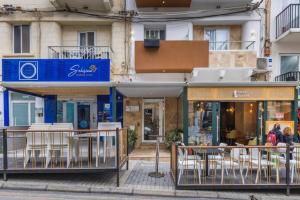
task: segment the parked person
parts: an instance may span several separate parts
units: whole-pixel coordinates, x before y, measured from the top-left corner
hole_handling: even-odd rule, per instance
[[[283,142],[287,144],[288,145],[290,145],[290,158],[292,161],[293,157],[293,154],[292,154],[294,147],[293,148],[294,140],[294,139],[291,128],[289,127],[285,127],[283,131]]]

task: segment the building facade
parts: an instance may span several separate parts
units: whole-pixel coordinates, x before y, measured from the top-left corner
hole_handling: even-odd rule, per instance
[[[25,126],[35,123],[72,122],[75,129],[88,129],[97,128],[97,122],[106,121],[122,121],[124,127],[135,129],[137,134],[136,147],[155,142],[158,135],[162,143],[167,134],[175,130],[182,132],[185,143],[203,143],[216,144],[231,139],[226,136],[235,130],[234,139],[246,144],[250,140],[256,140],[256,144],[264,142],[264,123],[268,120],[294,120],[296,107],[294,96],[298,94],[294,89],[296,83],[267,83],[269,69],[256,64],[266,53],[265,5],[260,1],[244,0],[220,1],[188,0],[178,1],[108,0],[77,2],[69,0],[15,1],[4,0],[1,11],[0,24],[3,44],[0,48],[2,74],[3,98],[1,115],[4,126]],[[277,68],[278,58],[273,55],[276,42],[272,47],[273,69]],[[279,87],[286,92],[285,97],[279,94],[269,98]]]

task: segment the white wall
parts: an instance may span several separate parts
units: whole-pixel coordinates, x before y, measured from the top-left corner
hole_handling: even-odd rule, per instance
[[[258,58],[261,54],[261,31],[260,29],[261,25],[259,20],[254,20],[256,21],[251,21],[245,22],[242,26],[242,34],[241,41],[255,41],[254,49],[257,53]],[[249,45],[247,44],[245,43],[245,45]]]
[[[174,22],[170,23],[167,23],[166,26],[166,40],[192,40],[193,38],[193,24],[190,22]]]

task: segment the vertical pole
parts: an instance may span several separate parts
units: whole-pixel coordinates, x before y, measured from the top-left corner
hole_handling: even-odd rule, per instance
[[[112,94],[112,121],[115,122],[117,121],[117,106],[116,91],[116,87],[112,87],[111,92],[112,92],[111,96]]]
[[[290,146],[291,145],[287,144],[286,153],[286,193],[288,197],[290,194]]]
[[[119,161],[119,128],[117,128],[116,131],[116,157],[117,155],[116,159],[116,163],[117,167],[116,165],[117,171],[117,187],[119,187],[120,183],[120,175],[119,171],[120,173],[120,169],[119,166],[120,168]]]
[[[295,88],[294,97],[294,101],[292,102],[292,106],[291,110],[292,110],[291,114],[292,114],[291,118],[294,122],[294,137],[296,140],[294,141],[298,141],[298,90],[299,89]]]
[[[3,92],[3,104],[4,108],[3,109],[4,113],[3,111],[4,119],[4,126],[9,126],[9,120],[10,122],[9,117],[9,90],[7,89],[6,88]]]
[[[188,134],[189,118],[188,120],[189,103],[187,97],[187,91],[188,89],[186,85],[183,89],[183,141],[185,145],[188,145]]]
[[[8,160],[7,155],[7,134],[6,129],[4,129],[2,130],[3,144],[3,180],[6,181],[7,181],[7,162],[8,164],[7,158]]]
[[[178,157],[178,144],[176,144],[175,149],[175,189],[179,188],[178,187],[178,159],[177,161]]]
[[[129,168],[129,155],[128,151],[129,153],[128,148],[128,129],[126,129],[126,134],[127,132],[126,136],[127,138],[127,142],[126,147],[127,145],[126,149],[127,153],[126,151],[127,158],[126,165],[126,170],[130,169]]]
[[[219,141],[218,135],[219,137],[219,116],[218,112],[219,108],[219,103],[217,102],[213,102],[212,105],[212,145],[218,145],[218,139]]]
[[[263,146],[266,142],[266,136],[265,132],[266,134],[266,129],[267,127],[265,125],[266,120],[267,122],[268,116],[268,108],[267,103],[269,102],[265,101],[263,103],[263,111],[264,109],[263,116],[263,126],[262,141]]]

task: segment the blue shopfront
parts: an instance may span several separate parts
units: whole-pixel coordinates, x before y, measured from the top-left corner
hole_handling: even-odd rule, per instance
[[[24,126],[39,122],[51,123],[62,122],[73,123],[74,128],[83,129],[97,128],[97,122],[108,121],[123,121],[123,97],[110,83],[110,59],[3,59],[2,66],[4,93],[4,126]]]

